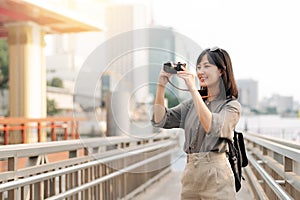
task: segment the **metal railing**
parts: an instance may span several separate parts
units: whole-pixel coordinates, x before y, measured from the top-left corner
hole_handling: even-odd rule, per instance
[[[0,162],[7,163],[7,170],[0,172],[0,199],[70,199],[129,199],[145,189],[149,184],[170,171],[171,155],[178,147],[178,138],[173,135],[162,133],[151,138],[145,139],[137,139],[119,136],[113,137],[99,138],[41,143],[0,146]],[[50,155],[57,155],[58,158],[60,154],[66,154],[68,159],[50,161]],[[27,157],[26,166],[18,166],[18,162]]]
[[[244,169],[245,171],[253,191],[256,199],[282,199],[286,200],[293,199],[300,200],[300,145],[292,142],[280,140],[252,133],[245,133],[244,135],[246,142],[247,152],[250,165]]]

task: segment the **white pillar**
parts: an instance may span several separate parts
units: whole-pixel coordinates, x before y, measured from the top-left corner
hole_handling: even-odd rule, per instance
[[[129,135],[130,133],[130,126],[129,107],[129,103],[130,95],[128,92],[124,91],[114,91],[113,93],[108,95],[107,104],[107,112],[108,116],[107,121],[108,122],[107,127],[107,136],[118,136]]]
[[[43,50],[45,45],[44,40],[44,35],[45,33],[42,27],[35,23],[31,22],[18,22],[16,23],[9,23],[4,25],[8,28],[9,59],[9,75],[10,97],[10,117],[15,117],[38,118],[46,117],[46,73],[45,58]],[[36,140],[34,135],[28,135],[27,143]],[[18,144],[19,137],[9,139]]]

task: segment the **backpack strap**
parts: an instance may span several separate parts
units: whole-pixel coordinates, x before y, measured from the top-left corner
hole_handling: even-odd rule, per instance
[[[219,112],[222,110],[225,105],[231,101],[237,99],[235,97],[231,97],[225,100],[224,101],[222,105],[220,107],[218,111]]]

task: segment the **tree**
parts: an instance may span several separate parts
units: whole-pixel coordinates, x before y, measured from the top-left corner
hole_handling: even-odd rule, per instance
[[[266,112],[266,114],[278,114],[277,111],[276,107],[267,107]]]
[[[53,116],[59,113],[60,111],[61,113],[61,110],[57,108],[57,104],[56,104],[55,100],[51,100],[47,98],[47,115],[49,116]]]
[[[0,89],[8,88],[9,76],[9,70],[8,66],[9,60],[8,53],[8,46],[6,41],[1,39],[0,40]]]
[[[64,88],[63,81],[59,78],[56,77],[52,79],[48,84],[50,86],[55,87]]]

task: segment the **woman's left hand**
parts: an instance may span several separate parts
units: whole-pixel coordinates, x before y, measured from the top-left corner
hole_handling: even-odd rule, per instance
[[[178,71],[177,73],[178,77],[182,78],[185,82],[190,91],[197,90],[195,82],[195,74],[194,74],[186,69],[186,68],[182,66],[180,67],[184,70],[182,71]]]

